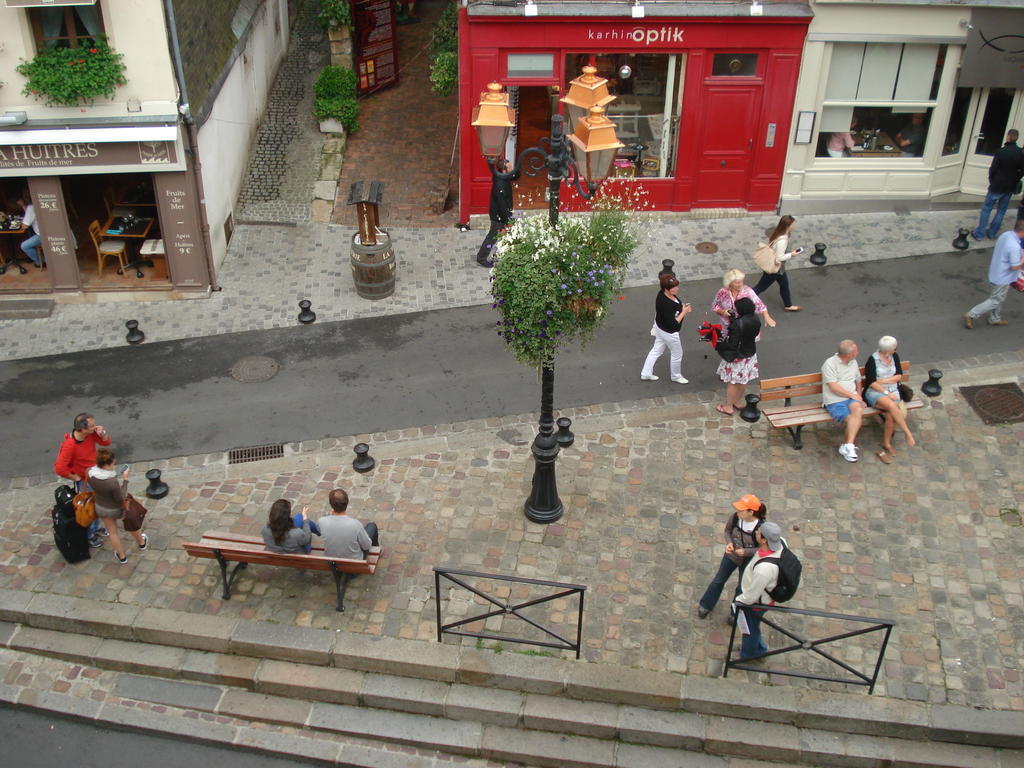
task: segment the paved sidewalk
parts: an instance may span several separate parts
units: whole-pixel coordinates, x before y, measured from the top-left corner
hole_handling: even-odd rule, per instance
[[[309,224],[294,226],[238,225],[219,278],[222,290],[207,297],[184,301],[58,303],[51,318],[0,321],[0,331],[5,339],[0,360],[81,351],[84,338],[92,349],[126,345],[124,321],[137,319],[149,342],[297,325],[298,301],[309,298],[320,322],[489,303],[489,272],[475,264],[475,255],[485,231],[479,228],[464,233],[452,228],[393,228],[391,232],[398,261],[397,287],[394,296],[374,302],[356,296],[350,269],[352,230],[337,225]],[[694,219],[679,215],[650,216],[646,243],[635,253],[626,281],[627,287],[654,284],[663,258],[673,258],[682,281],[715,278],[731,267],[755,271],[750,255],[755,244],[777,220],[772,214],[718,219]],[[974,213],[945,211],[902,214],[841,214],[801,216],[794,243],[806,246],[809,257],[815,242],[825,242],[830,265],[947,252],[957,227]],[[805,257],[790,267],[795,300],[814,312],[813,297],[801,295],[799,269],[811,268]],[[989,250],[990,243],[972,245],[963,268],[983,282],[986,268],[969,254]],[[694,246],[706,241],[718,244],[718,252],[708,256],[698,252]]]
[[[1022,425],[985,427],[955,390],[961,384],[1021,380],[1023,352],[935,363],[946,372],[944,394],[912,416],[919,447],[910,451],[897,439],[898,459],[887,467],[871,456],[881,434],[876,423],[864,427],[861,462],[849,465],[834,452],[838,434],[825,424],[805,431],[805,448],[798,452],[762,421],[752,427],[714,413],[709,391],[571,410],[577,442],[558,459],[558,481],[567,514],[557,525],[530,525],[520,512],[533,472],[528,450],[535,417],[527,415],[287,445],[284,460],[229,466],[223,453],[161,461],[172,495],[150,505],[151,552],[130,552],[128,565],[118,565],[106,546],[85,564],[66,566],[53,546],[48,517],[53,485],[51,475],[6,481],[0,497],[7,512],[0,524],[0,587],[126,604],[422,640],[434,638],[433,565],[587,584],[584,642],[586,660],[705,676],[719,675],[728,637],[724,603],[704,622],[693,609],[720,556],[720,531],[733,500],[744,491],[759,494],[805,564],[804,581],[794,606],[897,620],[875,696],[1016,711],[1024,709],[1020,638],[1024,633],[1024,593],[1019,529],[1001,510],[1022,508],[1024,487],[1012,481],[1024,457]],[[377,575],[352,582],[344,615],[334,612],[334,587],[325,575],[252,567],[240,575],[232,601],[220,600],[217,564],[187,559],[179,543],[212,529],[258,533],[271,501],[282,496],[323,511],[327,492],[337,485],[349,489],[354,516],[379,523],[386,554]],[[861,668],[871,662],[875,641],[864,638],[840,642],[832,648]],[[572,603],[560,601],[533,615],[571,633],[575,614]],[[351,470],[351,445],[365,439],[379,464],[368,476]],[[477,608],[466,594],[447,593],[446,615],[453,619]],[[495,618],[489,628],[517,632],[512,624]],[[815,631],[838,631],[831,623]],[[769,631],[769,645],[782,642]]]

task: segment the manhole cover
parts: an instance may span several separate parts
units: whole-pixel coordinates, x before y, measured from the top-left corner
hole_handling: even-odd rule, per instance
[[[280,364],[271,358],[264,356],[247,356],[237,361],[231,368],[229,372],[232,378],[243,383],[257,383],[267,381],[275,376],[280,369]]]
[[[998,424],[1024,422],[1024,393],[1017,383],[1001,383],[988,385],[961,387],[960,392],[986,425]]]
[[[719,249],[716,243],[705,241],[697,244],[695,249],[699,252],[705,254],[715,254]]]

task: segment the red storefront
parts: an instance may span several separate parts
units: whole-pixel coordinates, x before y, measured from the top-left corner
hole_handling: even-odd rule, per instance
[[[630,6],[623,4],[624,17],[548,16],[558,5],[541,2],[542,16],[524,17],[521,9],[472,4],[460,11],[460,192],[461,218],[487,212],[491,178],[471,122],[472,111],[489,82],[496,81],[509,91],[517,122],[505,150],[508,159],[548,134],[552,111],[564,112],[559,100],[586,63],[594,64],[617,98],[605,108],[625,146],[614,164],[614,175],[629,178],[644,187],[653,209],[675,211],[708,208],[739,208],[754,211],[775,210],[780,193],[804,37],[812,14],[805,4],[763,5],[769,14],[783,10],[791,15],[719,17],[628,17]],[[543,180],[522,179],[518,184],[517,207],[543,207]]]

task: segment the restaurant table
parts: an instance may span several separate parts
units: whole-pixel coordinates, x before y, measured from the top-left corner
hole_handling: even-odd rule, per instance
[[[878,139],[876,148],[871,150],[864,149],[862,143],[868,139],[868,135],[861,133],[854,134],[856,140],[860,146],[850,151],[851,156],[856,157],[902,156],[902,150],[890,136],[883,132],[878,133]],[[887,146],[892,147],[892,149],[883,149]]]
[[[118,268],[118,275],[134,268],[138,279],[144,276],[141,270],[142,266],[154,267],[153,260],[140,258],[138,251],[138,246],[149,234],[155,222],[155,217],[139,217],[129,229],[121,229],[115,226],[115,222],[126,214],[112,215],[117,211],[116,207],[103,227],[102,233],[103,237],[119,238],[130,238],[136,242],[131,254],[133,258],[126,266],[124,270]]]
[[[5,238],[0,239],[3,244],[0,248],[2,259],[2,263],[0,263],[0,275],[4,274],[8,267],[16,266],[21,274],[26,274],[27,270],[20,262],[21,260],[28,261],[32,261],[26,256],[22,258],[18,256],[18,249],[20,245],[20,241],[12,244],[12,240]],[[22,225],[17,228],[11,229],[5,226],[0,229],[0,236],[23,236],[27,233],[28,228]]]

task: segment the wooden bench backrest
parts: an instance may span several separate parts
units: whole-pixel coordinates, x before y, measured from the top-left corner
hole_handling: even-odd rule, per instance
[[[187,553],[196,557],[216,558],[215,550],[219,550],[224,558],[229,561],[290,567],[311,570],[329,570],[332,561],[339,570],[348,573],[374,574],[381,552],[380,546],[372,548],[366,560],[359,560],[325,557],[322,543],[314,542],[313,551],[309,554],[274,553],[267,550],[261,537],[257,537],[221,532],[210,532],[203,535],[199,542],[183,542],[183,546]]]
[[[794,376],[760,380],[760,394],[762,402],[767,401],[816,395],[821,395],[823,387],[821,371],[816,373],[796,375]],[[905,379],[910,368],[910,362],[901,360],[901,368]],[[859,370],[862,377],[864,373],[863,365]]]

